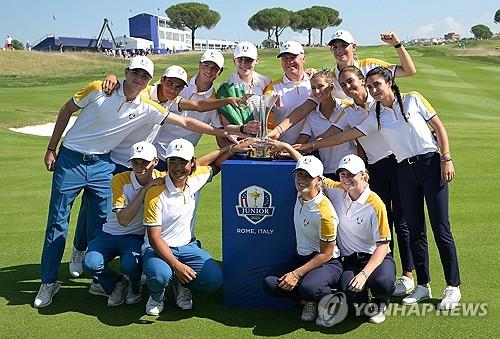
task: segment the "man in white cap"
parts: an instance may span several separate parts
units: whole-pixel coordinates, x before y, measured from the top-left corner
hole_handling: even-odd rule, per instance
[[[118,145],[134,130],[154,124],[172,123],[201,132],[224,137],[228,133],[216,129],[196,120],[170,115],[164,108],[141,94],[153,77],[154,69],[153,61],[144,56],[138,56],[131,59],[125,71],[125,79],[118,90],[107,97],[102,90],[100,81],[93,82],[79,91],[60,109],[52,136],[49,142],[44,159],[47,171],[54,171],[46,232],[41,263],[41,276],[42,284],[33,304],[38,308],[48,306],[52,301],[53,296],[59,291],[58,270],[63,255],[68,228],[68,222],[73,202],[79,193],[83,190],[81,214],[83,223],[79,222],[76,229],[84,227],[85,233],[80,230],[80,234],[86,234],[86,239],[75,239],[74,245],[81,245],[74,249],[72,257],[81,264],[87,243],[102,231],[102,226],[111,207],[111,179],[115,166],[111,160],[109,152]],[[72,114],[81,110],[74,124],[65,137],[58,152],[57,148],[63,132]]]
[[[293,110],[296,107],[303,103],[309,97],[311,88],[310,83],[310,78],[306,73],[304,68],[305,60],[304,50],[301,44],[295,41],[287,41],[281,46],[277,58],[281,58],[281,63],[284,73],[283,78],[273,81],[267,88],[264,94],[277,95],[279,99],[278,103],[273,110],[269,119],[273,127],[285,119]],[[280,140],[284,141],[291,144],[295,143],[302,129],[304,122],[302,121],[291,128],[280,136]]]
[[[143,204],[146,193],[149,188],[156,185],[163,185],[165,173],[154,169],[158,162],[156,147],[152,144],[147,142],[138,142],[129,149],[129,160],[133,170],[114,175],[111,184],[113,193],[112,202],[113,210],[108,214],[106,222],[103,226],[103,232],[89,243],[84,262],[84,268],[91,275],[95,282],[99,283],[108,297],[108,306],[117,306],[123,303],[134,304],[141,300],[140,280],[142,271],[141,247],[144,241],[145,229],[143,225]],[[120,270],[123,274],[119,274],[113,271],[108,265],[116,256],[120,256]]]

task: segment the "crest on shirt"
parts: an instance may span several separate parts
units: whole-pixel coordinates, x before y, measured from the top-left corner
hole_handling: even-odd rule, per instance
[[[136,114],[134,113],[130,113],[129,115],[129,119],[134,119],[136,116]]]
[[[364,220],[363,219],[362,217],[357,217],[356,220],[357,225],[358,224],[362,224]]]
[[[310,221],[306,219],[304,219],[303,222],[304,227],[309,227],[310,223]]]
[[[272,196],[270,192],[258,186],[253,185],[246,188],[239,192],[238,197],[238,201],[239,205],[235,206],[238,216],[243,217],[253,224],[257,224],[266,218],[273,216],[274,208],[272,205]]]

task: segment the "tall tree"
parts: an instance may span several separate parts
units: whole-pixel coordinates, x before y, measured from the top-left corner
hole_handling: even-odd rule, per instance
[[[198,28],[203,27],[210,29],[214,27],[220,20],[220,14],[216,11],[210,9],[208,5],[194,2],[189,2],[187,3],[181,3],[171,6],[165,10],[166,15],[168,16],[170,20],[169,24],[172,28],[183,29],[187,28],[191,30],[191,37],[192,35],[191,44],[192,50],[194,50],[195,40],[195,32]]]
[[[497,10],[494,17],[494,21],[496,24],[500,23],[500,9],[498,10]]]
[[[284,29],[290,26],[292,20],[294,20],[294,12],[287,10],[283,8],[275,7],[277,8],[268,8],[261,10],[256,13],[248,20],[248,24],[252,30],[258,31],[262,31],[267,33],[269,38],[274,35],[276,44],[279,45],[279,37],[282,33]]]
[[[472,27],[471,26],[471,31],[474,35],[476,39],[480,39],[482,39],[480,40],[492,38],[493,34],[488,26],[481,24],[479,24]]]
[[[320,29],[320,45],[323,45],[323,33],[326,28],[338,26],[342,23],[342,19],[339,17],[339,13],[336,9],[328,7],[318,6],[314,6],[310,8],[315,10],[315,12],[319,12],[323,14],[324,19],[318,20],[315,28]]]
[[[297,11],[296,14],[299,19],[294,20],[291,24],[291,28],[295,31],[299,31],[300,32],[304,31],[304,30],[308,32],[308,45],[311,46],[311,33],[312,29],[316,28],[318,21],[325,20],[327,19],[321,12],[316,10],[311,7]]]

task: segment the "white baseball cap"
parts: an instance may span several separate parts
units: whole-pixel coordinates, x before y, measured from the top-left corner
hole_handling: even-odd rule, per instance
[[[165,158],[167,159],[173,157],[178,157],[183,159],[189,161],[194,157],[194,147],[191,142],[187,140],[182,138],[178,138],[171,141],[168,146],[166,152]]]
[[[242,41],[236,45],[233,56],[233,60],[239,57],[247,57],[252,59],[255,60],[258,58],[258,54],[256,46],[252,43],[247,41]]]
[[[153,159],[157,158],[157,151],[155,146],[148,142],[142,141],[137,143],[136,143],[131,147],[129,161],[133,159],[142,159],[148,161],[152,161]]]
[[[337,171],[338,173],[341,169],[345,169],[348,170],[351,174],[355,175],[362,171],[366,171],[366,169],[364,161],[358,156],[353,154],[349,154],[349,155],[344,156],[339,163]]]
[[[354,40],[354,39],[351,33],[345,30],[337,30],[332,36],[330,41],[329,41],[328,45],[331,46],[336,39],[341,40],[349,44],[351,44],[355,43]]]
[[[280,58],[284,53],[288,53],[296,55],[303,54],[304,54],[304,50],[302,46],[299,42],[293,41],[285,41],[280,48],[279,54],[278,54],[277,58]]]
[[[324,168],[322,163],[317,157],[310,155],[306,156],[304,156],[297,161],[296,166],[294,170],[295,171],[299,169],[302,169],[308,172],[311,177],[315,178],[323,174]]]
[[[130,61],[128,67],[128,69],[142,69],[146,71],[151,77],[151,79],[154,75],[154,65],[153,63],[148,57],[144,56],[137,56],[130,59]]]
[[[176,78],[181,80],[186,84],[184,85],[188,86],[187,78],[187,74],[185,70],[181,67],[176,65],[169,66],[171,67],[166,68],[164,72],[163,77],[172,78]]]
[[[200,60],[200,62],[211,61],[215,63],[219,68],[223,68],[224,66],[224,58],[221,52],[217,50],[211,49],[209,49],[205,51]]]

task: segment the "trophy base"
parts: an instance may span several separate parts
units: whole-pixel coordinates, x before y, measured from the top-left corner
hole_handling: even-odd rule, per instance
[[[252,159],[253,160],[259,160],[268,161],[272,160],[271,153],[271,147],[272,145],[266,141],[262,140],[258,140],[252,144],[253,149],[251,149],[248,153],[248,158]]]

